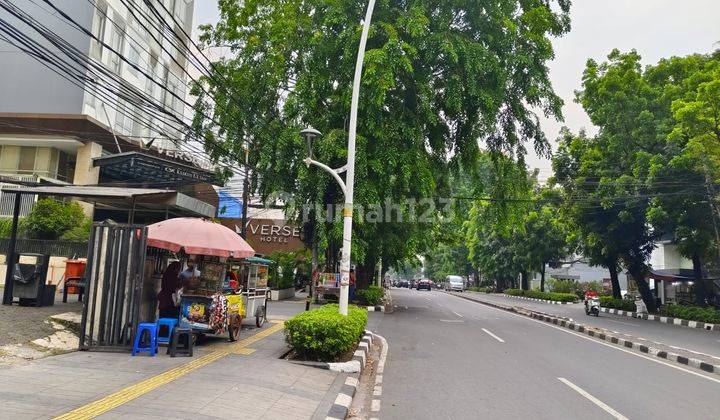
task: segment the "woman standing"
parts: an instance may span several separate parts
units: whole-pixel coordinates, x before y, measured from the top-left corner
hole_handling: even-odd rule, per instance
[[[180,308],[176,304],[173,296],[181,287],[179,275],[180,274],[181,266],[178,261],[174,261],[169,264],[164,273],[162,279],[160,292],[158,293],[159,313],[159,318],[179,318]]]

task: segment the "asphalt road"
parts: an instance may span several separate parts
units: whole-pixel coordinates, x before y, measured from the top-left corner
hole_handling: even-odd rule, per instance
[[[601,313],[599,317],[590,317],[586,315],[582,304],[556,305],[502,296],[497,294],[476,294],[485,300],[512,306],[519,306],[546,313],[572,318],[574,321],[634,336],[649,341],[653,341],[696,351],[715,356],[714,364],[720,364],[720,333],[716,331],[708,331],[652,321],[605,313]]]
[[[573,419],[577,418],[592,419],[626,418],[635,419],[720,419],[720,376],[702,373],[639,355],[554,326],[439,292],[392,289],[395,311],[378,318],[373,328],[389,341],[389,352],[383,380],[382,404],[379,417],[383,419]]]

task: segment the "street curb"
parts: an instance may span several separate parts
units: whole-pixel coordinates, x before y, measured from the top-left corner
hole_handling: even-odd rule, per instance
[[[507,306],[453,294],[455,296],[492,307],[543,321],[581,333],[596,338],[603,340],[627,349],[631,349],[666,360],[675,362],[682,365],[697,368],[706,372],[713,373],[720,375],[720,365],[714,365],[697,359],[679,355],[668,351],[660,350],[644,344],[634,342],[590,328],[580,324],[545,314],[537,313],[525,308],[509,307]]]
[[[692,321],[684,319],[647,314],[639,314],[635,312],[621,310],[610,308],[600,307],[601,312],[609,313],[639,319],[641,319],[676,325],[691,328],[702,329],[708,331],[720,331],[720,324],[714,324],[697,321]]]
[[[366,309],[370,312],[385,312],[385,307],[381,305],[377,305],[375,306],[367,306]]]
[[[341,369],[349,364],[357,366],[357,370],[352,371],[347,377],[327,415],[325,420],[345,419],[348,414],[353,398],[356,392],[360,376],[366,364],[368,357],[369,349],[373,339],[373,332],[366,330],[351,361],[343,363],[327,363],[327,369],[340,372],[349,372]]]
[[[532,298],[521,296],[517,296],[505,294],[503,292],[502,296],[507,297],[533,301],[550,304],[560,304],[564,305],[571,304],[576,304],[576,302],[561,302],[542,299]]]

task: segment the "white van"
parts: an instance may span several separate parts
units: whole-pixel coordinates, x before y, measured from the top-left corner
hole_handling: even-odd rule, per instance
[[[445,291],[455,291],[464,292],[464,281],[463,277],[455,275],[448,275],[445,280]]]

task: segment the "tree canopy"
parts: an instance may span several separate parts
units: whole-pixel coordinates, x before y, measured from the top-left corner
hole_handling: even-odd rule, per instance
[[[569,30],[569,0],[521,0],[441,2],[382,0],[376,6],[369,35],[362,80],[357,140],[355,201],[359,206],[391,203],[407,215],[414,211],[407,199],[431,198],[433,206],[448,190],[448,174],[461,167],[474,165],[482,147],[522,159],[529,141],[539,153],[547,153],[549,147],[534,110],[559,119],[562,102],[552,89],[546,62],[554,57],[550,37],[561,36]],[[207,149],[217,157],[229,149],[239,155],[244,142],[249,143],[254,189],[264,198],[283,191],[294,198],[287,211],[299,218],[303,203],[341,203],[343,194],[328,175],[301,164],[307,149],[297,132],[308,123],[324,133],[315,143],[314,158],[337,168],[346,161],[346,131],[354,67],[365,4],[351,1],[248,0],[243,2],[220,0],[221,20],[216,26],[204,26],[202,39],[206,44],[229,46],[233,55],[213,64],[212,75],[201,80],[209,96],[198,87],[192,91],[199,97],[194,127],[224,145]],[[353,260],[369,265],[381,258],[386,266],[411,257],[428,247],[427,225],[395,220],[378,224],[356,218],[353,239]],[[318,237],[323,245],[339,244],[340,224],[318,221]],[[203,118],[202,113],[213,113],[214,123]]]

